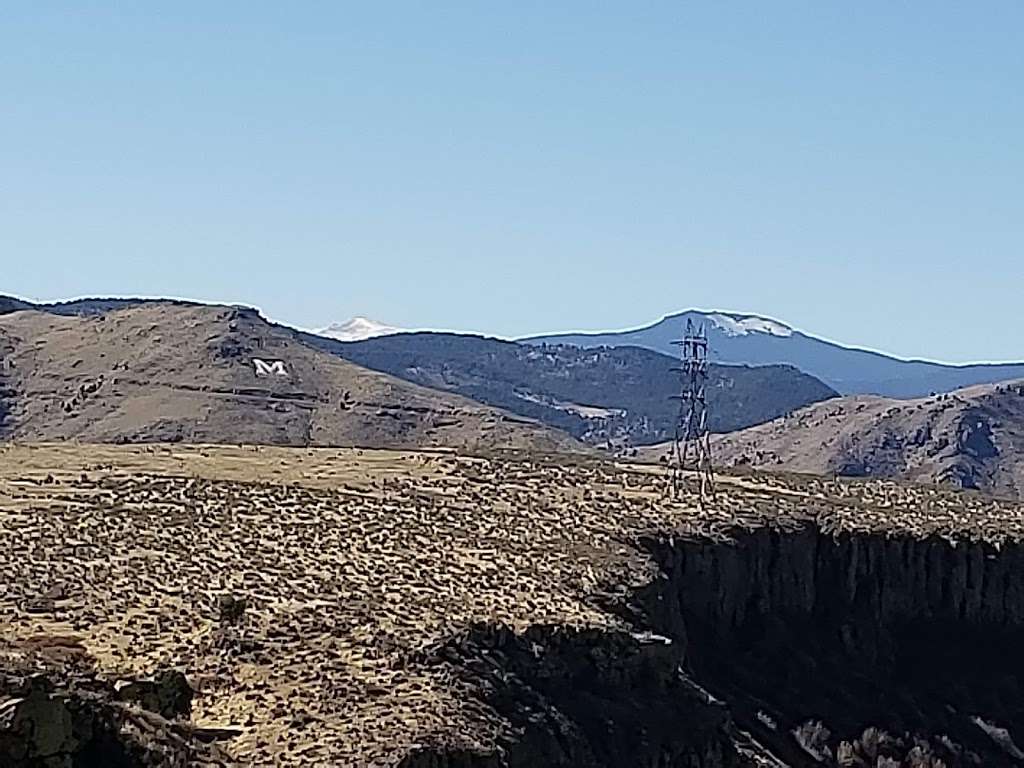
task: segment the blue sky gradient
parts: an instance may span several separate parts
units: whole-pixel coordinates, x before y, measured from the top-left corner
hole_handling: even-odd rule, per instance
[[[1024,3],[582,3],[278,3],[221,1],[165,4],[13,3],[4,8],[0,35],[0,291],[43,300],[85,295],[168,295],[256,304],[272,317],[310,328],[360,313],[397,325],[479,330],[505,335],[636,326],[692,305],[762,313],[826,337],[907,355],[955,361],[1024,359],[1022,320],[1024,205]]]

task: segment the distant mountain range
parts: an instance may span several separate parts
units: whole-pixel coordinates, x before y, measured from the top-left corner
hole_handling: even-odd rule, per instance
[[[872,394],[900,398],[921,397],[983,383],[991,383],[1024,377],[1024,363],[955,365],[903,359],[875,352],[844,346],[803,333],[775,320],[754,315],[691,310],[667,317],[649,326],[633,330],[609,332],[552,334],[521,339],[530,344],[574,345],[585,348],[637,346],[671,355],[678,355],[678,349],[670,342],[681,337],[687,318],[707,328],[713,362],[752,365],[787,364],[819,379],[842,394]]]
[[[452,447],[467,450],[588,451],[586,445],[611,448],[657,460],[674,429],[676,340],[689,319],[706,326],[715,355],[708,384],[714,455],[721,466],[935,482],[1024,498],[1024,364],[955,366],[904,360],[819,340],[766,317],[715,312],[687,311],[634,331],[537,337],[521,342],[442,332],[408,333],[364,318],[334,327],[335,339],[268,322],[253,308],[151,299],[89,299],[39,304],[0,295],[0,438],[32,441],[71,439],[100,442],[218,442],[296,445],[355,445],[396,448]]]
[[[707,327],[713,362],[728,365],[789,365],[820,380],[840,394],[872,394],[900,398],[923,397],[979,384],[994,383],[1024,377],[1024,363],[977,364],[957,365],[917,360],[907,360],[881,353],[834,343],[794,329],[782,322],[759,315],[712,311],[690,310],[668,316],[646,327],[622,331],[561,333],[527,337],[518,341],[532,345],[569,345],[582,348],[635,346],[675,357],[679,351],[671,342],[682,334],[687,318]],[[114,298],[92,298],[38,304],[0,295],[0,314],[21,309],[35,309],[59,315],[91,315],[154,301],[150,299]],[[331,324],[314,334],[344,343],[392,336],[409,331],[362,317],[357,317],[345,322]],[[186,307],[196,303],[175,301]]]
[[[485,337],[435,332],[401,333],[393,327],[360,318],[324,329],[334,338],[269,323],[252,308],[149,299],[87,299],[41,304],[0,296],[0,353],[11,372],[5,379],[0,371],[0,429],[23,439],[166,440],[323,444],[338,441],[367,445],[466,444],[496,445],[502,433],[510,446],[571,446],[571,436],[588,444],[616,448],[658,442],[672,435],[678,406],[670,399],[678,390],[674,359],[639,347],[590,351],[569,345],[543,348]],[[711,429],[722,432],[749,427],[838,394],[832,388],[790,366],[715,366],[710,376]],[[332,389],[351,393],[355,379],[376,390],[367,402],[379,403],[384,420],[360,417],[359,428],[350,423],[357,409],[328,409]],[[427,425],[402,424],[402,413],[422,412]],[[222,336],[234,352],[227,358],[210,345]],[[460,415],[433,418],[434,411]],[[402,426],[396,434],[387,433],[387,426]],[[123,366],[134,375],[112,373]],[[196,347],[195,333],[208,341]],[[146,362],[159,353],[159,364]],[[133,337],[142,345],[133,352]],[[287,375],[274,366],[280,360]]]
[[[659,353],[636,347],[585,350],[571,345],[537,347],[473,335],[424,332],[382,336],[348,343],[303,333],[305,342],[359,365],[432,388],[455,393],[555,427],[593,445],[618,447],[656,442],[672,436],[679,405],[670,398],[678,393],[678,378],[670,372],[678,361]],[[710,429],[723,433],[761,423],[809,404],[837,396],[835,391],[818,380],[789,366],[712,366],[708,386],[711,409]]]

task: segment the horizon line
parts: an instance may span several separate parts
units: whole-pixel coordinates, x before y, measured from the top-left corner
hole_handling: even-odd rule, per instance
[[[407,329],[402,327],[390,336],[405,333],[445,333],[476,336],[514,342],[527,342],[532,339],[562,336],[596,336],[631,333],[649,329],[675,317],[689,313],[731,315],[743,318],[756,318],[776,323],[804,336],[852,351],[864,352],[908,363],[924,363],[956,368],[984,366],[1024,365],[1023,360],[976,360],[956,362],[934,358],[906,356],[863,345],[844,342],[806,331],[774,317],[758,313],[728,309],[692,307],[666,314],[656,321],[626,328],[609,330],[573,330],[517,335],[501,335],[482,331],[430,328]],[[248,301],[209,300],[167,295],[115,294],[83,294],[69,298],[47,299],[32,298],[13,293],[2,293],[0,295],[28,303],[38,305],[71,303],[90,300],[126,300],[182,302],[215,306],[241,306],[254,309],[270,322],[302,332],[319,335],[327,326],[318,329],[304,328],[290,322],[270,317],[260,306]],[[366,315],[354,315],[348,319],[358,317],[375,322],[380,322]]]

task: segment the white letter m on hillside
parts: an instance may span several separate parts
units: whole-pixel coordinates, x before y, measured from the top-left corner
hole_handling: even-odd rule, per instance
[[[283,360],[266,361],[259,359],[252,359],[256,376],[269,376],[273,375],[280,376],[289,376]]]

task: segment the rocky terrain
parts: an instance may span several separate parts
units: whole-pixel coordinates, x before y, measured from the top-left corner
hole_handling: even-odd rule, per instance
[[[515,448],[542,450],[583,448],[568,436],[534,422],[452,395],[429,390],[349,363],[304,344],[292,330],[269,324],[253,309],[164,302],[149,302],[113,309],[105,305],[83,314],[32,310],[0,315],[0,436],[18,440],[73,439],[98,442],[141,442],[168,441],[300,445],[445,446],[476,450]]]
[[[346,343],[310,335],[302,337],[307,342],[357,364],[436,389],[453,392],[552,426],[595,446],[639,445],[661,441],[673,435],[679,404],[670,398],[678,393],[678,376],[670,372],[680,364],[677,359],[637,347],[585,349],[572,346],[531,346],[477,336],[439,333],[407,333]],[[712,431],[726,432],[762,423],[809,404],[837,396],[833,389],[789,366],[716,366],[711,367],[708,389]]]
[[[48,768],[173,768],[188,766],[212,768],[236,763],[233,758],[221,751],[214,742],[229,737],[233,733],[197,727],[187,722],[193,693],[183,673],[166,669],[151,679],[122,679],[115,682],[97,674],[79,645],[69,638],[41,636],[19,645],[3,644],[0,665],[0,764],[7,766],[44,766]]]
[[[916,400],[897,400],[864,396],[843,398],[814,405],[767,424],[713,439],[713,452],[719,465],[858,477],[890,477],[926,483],[937,483],[1018,498],[1024,493],[1024,382],[981,386]],[[647,450],[647,458],[657,458],[665,452],[665,446]]]
[[[702,506],[688,486],[674,499],[662,468],[584,459],[257,447],[60,445],[0,447],[0,665],[8,681],[0,689],[0,741],[12,767],[147,765],[139,755],[159,742],[170,765],[189,765],[202,746],[202,758],[249,766],[560,767],[880,766],[1015,766],[1024,759],[1024,666],[1017,651],[1024,636],[1024,505],[986,497],[874,480],[851,483],[787,475],[721,476],[714,501]],[[94,738],[39,738],[87,698]]]

